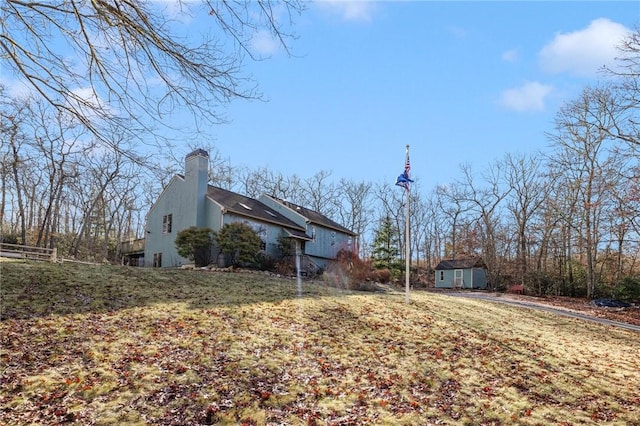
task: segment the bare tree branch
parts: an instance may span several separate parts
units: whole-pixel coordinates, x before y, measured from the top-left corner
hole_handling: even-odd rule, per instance
[[[201,122],[213,124],[225,121],[222,106],[235,98],[256,99],[260,97],[255,84],[241,72],[244,56],[254,57],[250,44],[257,32],[266,30],[287,49],[286,43],[290,36],[282,30],[281,16],[288,16],[303,9],[300,0],[216,1],[204,0],[200,3],[177,1],[181,11],[178,18],[206,13],[211,19],[209,33],[188,38],[183,26],[156,2],[141,0],[59,0],[47,3],[7,0],[0,5],[0,54],[3,64],[51,105],[75,118],[104,143],[113,147],[113,138],[106,134],[105,127],[140,138],[140,134],[151,132],[158,138],[162,137],[161,127],[167,126],[167,116],[184,107],[194,119],[196,126]]]

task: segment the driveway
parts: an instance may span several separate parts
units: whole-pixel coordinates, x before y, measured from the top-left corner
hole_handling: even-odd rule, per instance
[[[446,292],[440,293],[448,296],[457,297],[464,297],[484,300],[492,302],[508,304],[514,306],[541,310],[564,316],[598,323],[604,325],[608,325],[633,331],[640,333],[640,326],[596,317],[574,311],[558,308],[543,304],[506,298],[487,293],[469,292]]]

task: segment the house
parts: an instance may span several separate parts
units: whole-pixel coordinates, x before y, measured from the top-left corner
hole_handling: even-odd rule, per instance
[[[435,268],[435,288],[441,288],[483,289],[487,289],[487,271],[486,266],[481,258],[468,258],[466,259],[460,259],[442,260]]]
[[[344,250],[357,252],[357,234],[317,212],[293,203],[266,195],[260,195],[259,200],[273,210],[286,217],[301,227],[305,228],[306,235],[310,236],[310,240],[304,242],[303,254],[316,266],[325,269],[330,261],[336,258],[339,251]]]
[[[301,248],[304,262],[302,269],[323,268],[333,259],[340,248],[355,250],[355,240],[356,234],[316,212],[267,196],[254,199],[208,184],[209,155],[205,150],[198,149],[185,156],[185,174],[173,177],[147,215],[145,250],[145,266],[162,267],[176,267],[190,262],[178,254],[174,242],[178,232],[191,226],[206,227],[218,232],[226,223],[243,222],[252,227],[262,240],[261,250],[266,254],[276,258],[280,256],[278,244],[280,238],[288,238],[298,242]],[[211,259],[216,259],[220,251],[214,246]]]

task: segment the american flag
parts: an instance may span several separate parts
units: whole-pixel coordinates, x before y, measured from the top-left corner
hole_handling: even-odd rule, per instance
[[[414,181],[409,178],[410,167],[410,163],[408,155],[407,156],[403,174],[402,174],[397,178],[396,185],[400,186],[406,189],[407,190],[409,190],[409,184]]]

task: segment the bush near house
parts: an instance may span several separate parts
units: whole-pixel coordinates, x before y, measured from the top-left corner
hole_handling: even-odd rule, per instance
[[[232,266],[247,265],[254,265],[256,261],[256,257],[260,250],[261,240],[254,230],[249,225],[239,222],[232,222],[224,225],[216,235],[216,241],[222,253],[230,255]]]
[[[196,267],[200,267],[208,265],[211,260],[211,248],[214,242],[215,234],[213,230],[209,228],[200,228],[193,226],[180,231],[177,235],[175,241],[175,245],[179,255],[194,262]]]

